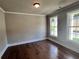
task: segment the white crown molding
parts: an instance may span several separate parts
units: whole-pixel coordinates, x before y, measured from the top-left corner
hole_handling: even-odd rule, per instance
[[[15,14],[24,15],[31,15],[40,16],[44,16],[46,15],[38,14],[33,14],[27,13],[15,12],[6,11],[5,13],[11,14]]]
[[[39,41],[44,40],[46,39],[44,38],[40,38],[42,39],[34,39],[27,41],[19,42],[11,44],[8,44],[8,47],[19,45],[30,43]]]
[[[0,9],[4,14],[5,12],[5,11],[1,6]]]
[[[25,13],[18,12],[6,11],[1,7],[0,8],[0,9],[3,13],[14,14],[26,15],[30,15],[41,16],[46,16],[42,14],[37,14]]]

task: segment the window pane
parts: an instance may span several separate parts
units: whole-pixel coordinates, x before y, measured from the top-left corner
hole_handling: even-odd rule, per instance
[[[50,35],[55,36],[57,36],[57,17],[51,17],[50,20]]]
[[[70,39],[75,41],[79,41],[79,12],[77,13],[78,12],[74,13],[71,13],[70,17],[70,21],[69,30],[69,37]]]
[[[79,41],[79,32],[73,32],[73,40]]]
[[[69,36],[71,40],[79,40],[79,27],[71,27],[69,28],[70,32],[69,30],[70,33],[69,34],[71,35]]]
[[[79,32],[79,27],[73,27],[73,32]]]
[[[79,13],[75,14],[73,16],[73,25],[75,26],[79,26]]]
[[[79,13],[75,13],[77,14],[74,14],[73,19],[73,23],[74,27],[73,32],[73,40],[78,41],[79,41]]]

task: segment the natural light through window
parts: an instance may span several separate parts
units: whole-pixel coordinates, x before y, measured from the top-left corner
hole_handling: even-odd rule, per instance
[[[79,11],[77,12],[71,13],[70,18],[70,24],[69,28],[70,36],[69,35],[70,39],[70,40],[79,41]]]
[[[50,35],[53,36],[57,37],[57,16],[53,17],[51,17],[50,20]]]

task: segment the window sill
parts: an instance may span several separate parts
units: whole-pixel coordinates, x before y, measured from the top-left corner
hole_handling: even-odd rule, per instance
[[[53,39],[57,39],[57,37],[55,36],[48,36]]]

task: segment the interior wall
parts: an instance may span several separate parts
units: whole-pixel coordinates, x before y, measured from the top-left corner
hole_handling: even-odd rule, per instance
[[[25,42],[35,40],[40,40],[44,38],[45,38],[46,34],[46,25],[45,16],[29,15],[25,15],[17,14],[12,14],[6,13],[6,23],[7,35],[7,39],[9,44],[12,44],[21,42]]]
[[[68,35],[69,35],[69,32],[68,32],[68,27],[67,28],[68,24],[67,21],[68,21],[67,16],[69,16],[67,15],[67,12],[62,12],[58,14],[58,37],[57,40],[59,40],[57,41],[59,43],[62,45],[70,49],[73,50],[79,53],[79,43],[69,39],[69,36]],[[59,42],[58,41],[59,41]]]
[[[7,39],[6,32],[5,19],[5,15],[0,9],[0,58],[2,54],[4,49],[5,49],[5,48],[7,44]]]
[[[70,5],[59,10],[58,10],[52,14],[48,16],[52,16],[57,15],[58,17],[58,35],[57,39],[53,40],[54,41],[66,47],[79,53],[79,42],[76,42],[72,40],[69,40],[68,34],[69,36],[68,30],[68,26],[67,28],[68,24],[69,23],[67,23],[69,19],[66,17],[68,17],[67,13],[73,11],[77,9],[79,10],[79,2],[76,3],[71,5]]]
[[[58,16],[58,40],[66,41],[67,39],[67,16],[65,12],[61,12],[63,13],[59,13]]]

